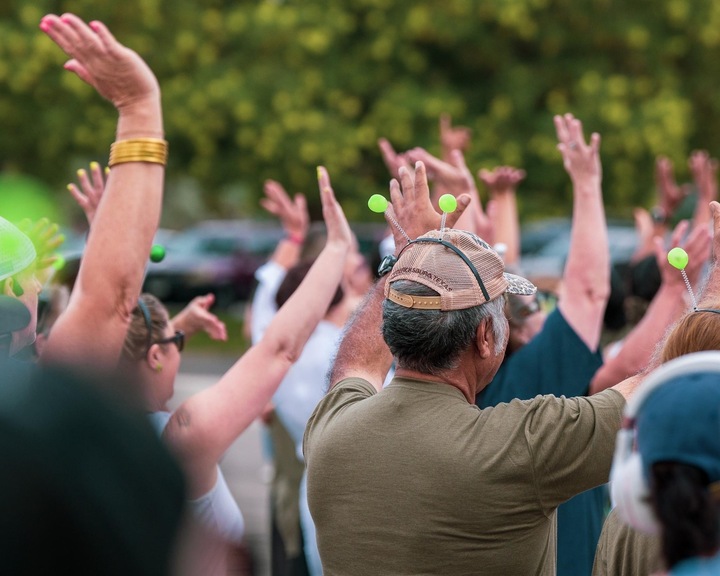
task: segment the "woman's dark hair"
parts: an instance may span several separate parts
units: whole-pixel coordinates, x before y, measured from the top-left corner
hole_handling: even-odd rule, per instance
[[[694,466],[672,462],[660,462],[651,467],[651,498],[653,507],[662,527],[662,551],[667,567],[670,569],[683,560],[700,556],[711,556],[716,553],[720,542],[720,507],[717,497],[708,489],[708,478],[705,472]]]
[[[305,260],[297,264],[288,270],[285,277],[279,287],[275,298],[277,307],[280,308],[286,302],[299,286],[307,274],[315,260]],[[339,303],[343,297],[343,290],[339,285],[328,307],[328,310]]]

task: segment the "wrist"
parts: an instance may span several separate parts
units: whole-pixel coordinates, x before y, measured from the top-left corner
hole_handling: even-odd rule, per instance
[[[300,246],[304,245],[305,238],[303,235],[296,233],[290,232],[286,234],[285,239],[289,242],[295,245]]]
[[[650,213],[653,223],[657,225],[662,225],[666,223],[671,213],[665,208],[659,205],[657,205],[651,208]]]
[[[164,132],[161,102],[159,96],[153,97],[149,97],[117,110],[119,114],[116,135],[116,139],[125,139],[141,137],[147,137],[164,138]]]

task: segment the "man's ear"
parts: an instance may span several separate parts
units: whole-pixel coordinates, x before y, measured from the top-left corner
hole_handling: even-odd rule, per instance
[[[476,331],[476,347],[482,359],[490,357],[494,346],[494,337],[492,323],[491,319],[485,318],[479,324]]]

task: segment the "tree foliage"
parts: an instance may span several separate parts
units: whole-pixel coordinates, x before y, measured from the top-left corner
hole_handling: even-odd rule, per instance
[[[187,217],[176,206],[191,206],[193,217],[207,212],[229,216],[257,213],[262,181],[270,176],[286,184],[290,191],[305,191],[317,213],[315,165],[326,164],[343,205],[352,219],[372,219],[364,204],[372,193],[385,191],[389,177],[377,151],[377,138],[386,136],[398,150],[420,145],[437,152],[437,116],[448,111],[455,122],[473,128],[473,141],[467,156],[472,169],[510,163],[529,173],[519,192],[523,216],[569,212],[569,183],[557,151],[552,115],[569,111],[582,119],[587,131],[601,132],[605,198],[610,215],[629,215],[631,207],[653,202],[653,161],[659,153],[672,157],[681,178],[687,178],[686,159],[693,148],[715,149],[720,119],[720,103],[713,84],[719,76],[720,4],[709,0],[443,0],[324,0],[249,1],[235,0],[126,0],[122,2],[5,0],[0,8],[0,120],[4,128],[0,152],[5,167],[38,176],[57,189],[60,197],[81,160],[105,159],[116,121],[113,108],[60,66],[66,57],[36,28],[43,13],[71,11],[86,19],[102,19],[122,42],[139,52],[157,73],[163,92],[166,131],[171,147],[167,192],[168,213]]]

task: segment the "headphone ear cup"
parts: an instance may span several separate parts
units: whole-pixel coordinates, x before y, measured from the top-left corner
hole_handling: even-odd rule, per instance
[[[643,476],[641,457],[639,453],[635,452],[621,462],[615,462],[611,472],[610,487],[612,501],[616,508],[619,518],[637,530],[649,534],[658,534],[661,529],[654,512],[649,503],[650,492]]]

